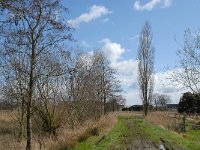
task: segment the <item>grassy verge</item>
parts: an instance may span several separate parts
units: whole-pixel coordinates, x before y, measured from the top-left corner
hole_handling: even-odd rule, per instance
[[[88,149],[93,150],[102,150],[111,149],[111,148],[116,150],[120,150],[125,148],[130,141],[132,135],[133,138],[133,134],[129,132],[129,128],[125,125],[126,121],[126,118],[121,116],[121,117],[118,118],[118,123],[114,126],[112,130],[110,131],[105,135],[104,134],[106,133],[101,133],[99,136],[91,137],[86,141],[82,143],[81,143],[74,148],[74,150],[84,150]]]
[[[159,147],[161,138],[162,138],[165,144],[168,149],[193,150],[199,150],[200,148],[200,132],[198,131],[191,131],[191,130],[182,135],[175,133],[148,122],[141,118],[142,117],[126,116],[119,116],[118,118],[118,122],[111,131],[110,131],[106,134],[107,133],[102,133],[98,136],[91,137],[87,140],[77,145],[74,149],[75,150],[84,150],[88,149],[95,150],[111,150],[109,149],[121,150],[125,149],[129,144],[134,143],[135,138],[137,138],[137,134],[139,134],[145,139],[149,140],[153,143]]]
[[[137,118],[133,121],[140,127],[141,134],[142,133],[154,142],[159,143],[161,138],[163,139],[166,145],[169,149],[177,149],[194,150],[198,150],[200,149],[199,136],[200,136],[199,131],[189,131],[184,134],[181,135],[162,128],[158,126],[148,122],[142,119]],[[192,138],[189,138],[190,137]]]

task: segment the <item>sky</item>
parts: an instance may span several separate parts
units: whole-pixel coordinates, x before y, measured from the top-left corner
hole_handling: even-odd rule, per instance
[[[181,95],[185,90],[179,88],[169,81],[169,77],[177,63],[178,63],[177,50],[181,48],[180,44],[183,44],[184,31],[189,28],[194,31],[200,28],[200,0],[63,0],[63,3],[70,11],[66,18],[67,18],[66,24],[67,22],[73,29],[74,27],[73,36],[76,40],[76,44],[82,49],[89,52],[100,49],[104,52],[110,61],[113,68],[118,70],[117,77],[121,82],[122,87],[124,91],[123,95],[126,99],[126,105],[128,106],[136,104],[141,104],[141,100],[139,94],[139,89],[137,81],[137,53],[139,45],[139,33],[146,20],[151,24],[153,35],[152,43],[155,49],[155,55],[154,74],[155,80],[154,93],[166,94],[170,96],[173,103],[178,103]]]

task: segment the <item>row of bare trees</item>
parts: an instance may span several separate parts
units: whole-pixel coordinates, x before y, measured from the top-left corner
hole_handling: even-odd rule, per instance
[[[109,111],[108,103],[114,105],[124,99],[118,95],[121,90],[118,82],[115,77],[115,71],[110,66],[108,61],[102,52],[98,51],[92,54],[84,53],[76,53],[67,49],[65,44],[72,40],[71,29],[64,20],[64,13],[68,13],[68,9],[61,5],[60,0],[18,0],[14,1],[1,1],[1,10],[0,33],[1,39],[0,44],[1,53],[0,57],[1,83],[2,88],[1,93],[1,98],[16,105],[18,114],[17,118],[19,126],[18,131],[19,139],[26,137],[26,150],[32,150],[32,141],[33,123],[39,130],[47,133],[56,135],[57,130],[66,122],[73,128],[79,123],[83,122],[88,119],[98,119],[107,112]]]
[[[87,119],[88,116],[93,117],[93,119],[99,119],[101,115],[113,110],[108,108],[111,101],[115,101],[115,104],[123,102],[123,98],[119,94],[121,90],[119,83],[116,79],[115,75],[115,71],[110,67],[109,62],[106,58],[102,52],[94,52],[92,55],[83,53],[78,56],[76,61],[72,68],[69,68],[69,79],[66,85],[66,89],[68,94],[67,98],[71,101],[70,106],[74,111],[72,112],[76,114],[77,118],[72,119],[73,121],[77,120],[78,122],[82,122]],[[77,107],[80,109],[73,108]]]

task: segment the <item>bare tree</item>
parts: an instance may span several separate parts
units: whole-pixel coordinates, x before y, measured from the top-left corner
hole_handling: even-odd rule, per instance
[[[156,108],[154,109],[158,110],[159,102],[159,95],[160,94],[156,93],[152,95],[152,97],[151,104]]]
[[[167,107],[167,104],[171,103],[171,99],[169,95],[156,93],[154,94],[153,94],[152,98],[152,102],[151,102],[155,107],[157,111],[158,109],[158,107],[164,109]]]
[[[84,53],[80,53],[76,58],[73,65],[71,65],[70,72],[70,77],[67,84],[66,84],[70,102],[69,115],[70,116],[69,121],[71,127],[74,128],[76,124],[82,123],[88,119],[98,119],[112,109],[107,107],[108,102],[114,102],[113,99],[121,92],[119,82],[117,82],[115,77],[115,73],[111,67],[109,62],[101,51],[94,51],[93,54]],[[116,102],[121,101],[117,100]]]
[[[153,89],[154,83],[153,73],[154,67],[154,49],[152,46],[152,33],[150,24],[147,21],[144,26],[142,28],[140,35],[140,43],[138,53],[138,81],[140,89],[142,102],[143,102],[144,115],[146,116],[148,113],[149,106],[152,96]]]
[[[162,94],[158,96],[158,103],[161,108],[164,109],[167,107],[167,104],[171,103],[171,99],[169,95]]]
[[[174,72],[171,76],[171,78],[172,82],[176,84],[178,87],[182,87],[195,93],[199,93],[200,91],[200,30],[198,30],[194,33],[192,33],[190,29],[187,29],[185,32],[184,37],[184,41],[183,46],[181,43],[180,45],[181,47],[182,48],[177,51],[177,55],[179,56],[179,63],[177,67],[175,68]]]
[[[50,134],[56,135],[56,132],[58,128],[62,125],[62,122],[65,122],[66,118],[64,115],[66,113],[66,109],[62,99],[67,100],[67,99],[65,95],[67,94],[62,91],[66,91],[64,89],[63,82],[65,82],[66,78],[64,77],[68,75],[68,63],[69,59],[68,52],[62,51],[61,50],[61,55],[58,51],[55,53],[51,53],[47,54],[41,58],[40,59],[40,66],[38,66],[37,71],[37,72],[41,72],[38,74],[42,74],[44,75],[37,77],[35,89],[37,94],[37,98],[33,107],[36,111],[36,115],[35,118],[36,123],[35,126],[39,125],[39,129]],[[40,122],[36,121],[40,119]]]
[[[110,63],[107,59],[103,52],[97,52],[95,57],[96,57],[98,64],[99,72],[98,77],[99,81],[98,88],[100,91],[99,95],[100,100],[103,105],[101,108],[102,108],[102,114],[106,114],[109,110],[110,111],[106,105],[111,102],[113,107],[113,104],[117,106],[117,102],[119,102],[119,96],[122,91],[120,84],[120,81],[117,80],[115,74],[116,76],[116,69],[115,71],[112,67],[111,69]],[[116,110],[115,108],[114,110]]]
[[[40,0],[18,0],[14,1],[2,1],[4,7],[1,13],[4,17],[1,17],[0,27],[1,31],[0,32],[2,49],[1,54],[2,73],[4,77],[3,85],[8,88],[12,91],[12,97],[20,102],[21,106],[26,115],[26,119],[22,119],[26,122],[26,137],[27,141],[26,148],[27,150],[31,150],[32,134],[32,124],[31,122],[34,111],[33,107],[36,102],[38,95],[36,89],[36,85],[39,78],[47,75],[40,72],[41,59],[46,55],[61,48],[64,40],[68,40],[71,39],[71,34],[69,34],[70,29],[64,21],[63,23],[61,12],[67,10],[61,5],[60,0],[50,0],[46,1]]]
[[[109,100],[107,101],[106,106],[107,109],[106,110],[110,112],[118,111],[119,110],[119,106],[122,105],[126,104],[125,103],[125,100],[123,96],[121,95],[117,95],[116,93],[113,95],[111,95]]]

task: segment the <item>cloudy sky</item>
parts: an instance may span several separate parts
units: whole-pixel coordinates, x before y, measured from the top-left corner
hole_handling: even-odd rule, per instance
[[[139,42],[138,38],[141,28],[146,20],[149,21],[152,27],[153,37],[153,45],[155,48],[155,87],[154,92],[158,93],[162,93],[170,95],[172,99],[172,103],[178,103],[181,94],[184,90],[179,89],[168,80],[170,73],[171,75],[172,70],[178,61],[176,54],[177,49],[181,48],[178,43],[182,44],[183,40],[184,30],[190,27],[193,31],[200,28],[200,0],[63,0],[64,5],[69,8],[70,12],[66,19],[68,19],[67,23],[74,28],[73,36],[78,42],[79,47],[87,51],[91,51],[95,49],[100,49],[104,51],[111,63],[112,67],[118,70],[118,78],[121,80],[122,86],[125,92],[124,95],[127,101],[127,105],[140,104],[141,103],[137,81],[137,61],[136,61]]]

